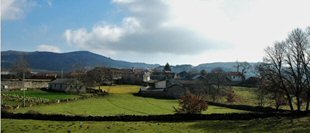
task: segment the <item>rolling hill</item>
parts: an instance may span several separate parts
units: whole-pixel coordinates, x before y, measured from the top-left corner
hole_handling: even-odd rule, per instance
[[[77,65],[87,68],[92,68],[97,66],[101,66],[117,68],[133,68],[131,67],[138,68],[153,68],[159,66],[158,64],[135,63],[123,61],[116,60],[100,55],[86,51],[80,51],[65,53],[42,52],[32,52],[12,51],[2,51],[1,54],[1,60],[2,68],[10,68],[16,61],[22,57],[27,61],[31,69],[41,70],[58,71],[60,70],[69,71],[71,70]]]
[[[1,51],[1,67],[5,69],[10,69],[16,61],[22,57],[26,59],[31,69],[35,70],[52,71],[61,71],[59,70],[68,71],[73,70],[75,66],[83,67],[90,69],[99,66],[118,68],[130,68],[134,67],[135,68],[150,69],[155,68],[160,70],[164,68],[158,64],[134,63],[125,61],[115,60],[108,57],[86,51],[79,51],[64,53],[42,52],[37,52],[39,51],[34,52],[12,51]],[[182,64],[174,66],[171,66],[173,72],[178,73],[184,71],[198,73],[202,70],[205,70],[209,72],[213,69],[217,67],[221,67],[226,71],[235,71],[235,62],[218,62],[214,63],[206,63],[194,66],[187,64]],[[249,63],[254,67],[257,63]]]

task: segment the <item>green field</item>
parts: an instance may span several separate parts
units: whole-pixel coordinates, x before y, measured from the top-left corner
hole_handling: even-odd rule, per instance
[[[109,93],[136,93],[140,91],[138,90],[142,87],[141,86],[129,85],[116,85],[112,86],[99,86],[95,88],[103,90]]]
[[[22,132],[22,133],[29,132],[33,133],[46,132],[68,132],[68,130],[72,132],[130,132],[148,132],[194,132],[192,133],[201,132],[282,132],[310,132],[310,117],[292,118],[269,118],[245,121],[221,120],[216,120],[184,122],[100,122],[86,121],[82,122],[76,121],[72,122],[56,121],[25,120],[1,119],[1,132],[17,133]],[[140,87],[138,86],[133,86],[123,85],[121,86],[104,86],[99,89],[106,89],[111,93],[108,95],[99,97],[95,97],[71,102],[47,105],[42,105],[16,109],[13,112],[17,113],[36,112],[47,114],[87,115],[100,116],[105,115],[145,115],[152,114],[156,115],[163,114],[173,114],[174,112],[173,106],[178,107],[178,100],[171,100],[148,98],[135,96],[131,94],[137,92]],[[234,104],[244,104],[251,105],[255,104],[255,97],[253,90],[249,90],[249,88],[239,88],[234,88],[236,94],[240,99]],[[74,97],[79,95],[66,94],[64,93],[52,93],[44,94],[44,92],[39,91],[32,93],[28,93],[28,97],[37,97],[49,99],[53,99],[59,96],[64,95],[64,97]],[[246,111],[237,110],[214,106],[209,106],[207,111],[203,112],[204,114],[219,113],[241,113]],[[13,95],[19,95],[23,93],[17,93],[9,92]]]
[[[52,100],[61,99],[75,98],[80,97],[80,96],[76,94],[72,94],[60,92],[53,92],[38,90],[29,90],[25,91],[25,97],[40,98]],[[22,91],[10,91],[8,92],[1,92],[4,94],[16,96],[24,96],[24,92]]]
[[[257,96],[255,94],[255,88],[239,87],[233,87],[233,89],[236,95],[236,102],[233,104],[246,105],[256,106],[258,105],[257,102],[258,104]]]
[[[1,121],[2,133],[25,133],[58,132],[62,132],[62,133],[70,131],[74,133],[85,132],[97,133],[110,132],[118,132],[135,133],[144,132],[148,133],[161,132],[165,133],[186,132],[198,133],[213,132],[276,132],[280,133],[287,132],[292,132],[305,133],[310,131],[310,117],[292,118],[270,118],[244,121],[240,120],[236,121],[230,120],[221,121],[217,120],[202,121],[186,122],[99,122],[87,121],[81,122],[75,121],[73,122],[55,121],[23,120],[2,119]]]
[[[44,105],[22,108],[18,109],[13,112],[24,113],[30,111],[34,111],[46,114],[56,114],[79,115],[122,115],[126,114],[131,115],[135,114],[136,115],[161,114],[173,114],[174,112],[173,106],[178,107],[178,100],[169,100],[149,98],[140,97],[134,96],[131,94],[111,94],[106,96],[75,101],[76,102],[63,103],[48,105]],[[214,106],[209,106],[207,111],[203,112],[208,114],[213,113],[240,113],[246,111],[237,110]]]

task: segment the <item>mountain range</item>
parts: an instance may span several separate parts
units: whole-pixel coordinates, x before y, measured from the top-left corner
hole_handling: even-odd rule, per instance
[[[131,62],[116,60],[112,59],[108,57],[86,51],[79,51],[64,53],[42,52],[37,52],[39,51],[34,52],[12,51],[1,51],[1,69],[10,69],[19,58],[24,58],[28,63],[29,67],[33,70],[48,71],[69,71],[73,70],[76,66],[83,67],[89,69],[100,66],[116,68],[133,68],[152,69],[154,68],[161,69],[164,67],[157,64],[135,63]],[[172,71],[178,73],[183,71],[192,72],[199,72],[202,70],[210,71],[216,67],[220,67],[226,71],[235,71],[234,65],[237,63],[233,62],[218,62],[214,63],[206,63],[195,66],[189,65],[190,64],[172,66]],[[257,63],[249,63],[253,66]]]

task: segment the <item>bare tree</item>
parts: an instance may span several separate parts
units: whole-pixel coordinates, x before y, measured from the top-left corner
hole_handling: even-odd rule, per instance
[[[260,74],[261,81],[258,87],[257,94],[259,102],[259,105],[262,106],[263,104],[264,99],[268,99],[273,100],[276,108],[277,110],[282,105],[287,104],[285,97],[285,91],[279,87],[282,85],[279,82],[278,84],[279,79],[276,74],[272,71],[269,70],[271,70],[269,64],[261,64],[258,66],[258,70]]]
[[[309,40],[309,34],[304,31],[300,29],[295,29],[290,33],[285,41],[275,43],[273,47],[268,47],[266,50],[266,56],[264,59],[265,67],[262,67],[262,71],[260,71],[261,79],[261,83],[269,83],[265,88],[274,88],[268,91],[274,94],[276,100],[277,98],[276,104],[280,105],[283,98],[281,95],[285,94],[291,109],[294,110],[292,103],[292,98],[295,97],[297,102],[297,111],[301,111],[303,99],[306,99],[307,103],[307,111],[309,107],[310,92],[309,89],[310,84],[309,71],[309,63],[310,65],[309,52],[310,47]],[[276,89],[277,91],[273,90]]]
[[[72,68],[73,70],[70,75],[71,77],[83,82],[85,82],[86,78],[86,73],[87,71],[83,65],[78,63],[79,64],[76,64],[72,65]]]
[[[265,65],[260,67],[262,70],[260,71],[261,79],[262,79],[261,83],[266,82],[265,80],[269,81],[272,86],[277,88],[285,92],[286,97],[289,102],[290,109],[293,111],[294,109],[292,104],[291,93],[290,87],[287,86],[287,80],[284,76],[284,70],[285,50],[285,42],[277,42],[272,46],[274,47],[267,47],[267,49],[265,51],[267,55],[264,58]]]
[[[250,70],[252,66],[247,62],[246,61],[242,62],[236,61],[236,63],[234,67],[236,68],[237,72],[240,72],[241,73],[243,77],[242,79],[244,82],[245,78],[245,74]]]
[[[207,75],[206,82],[208,82],[209,86],[208,85],[208,90],[207,94],[210,96],[211,96],[212,101],[215,101],[219,98],[217,97],[225,96],[226,94],[226,90],[229,86],[229,82],[227,78],[227,75],[222,68],[218,67],[213,69],[212,69],[210,73],[208,74]]]
[[[30,76],[30,70],[29,65],[27,61],[24,56],[20,56],[20,58],[16,60],[16,61],[13,65],[11,71],[11,72],[15,73],[16,77],[20,79],[22,79],[24,74],[25,74],[26,77]]]
[[[294,29],[289,35],[286,42],[286,46],[287,46],[285,62],[286,62],[288,69],[285,69],[285,71],[289,80],[287,80],[289,84],[293,91],[294,96],[296,97],[297,103],[297,111],[301,111],[302,100],[301,99],[301,95],[303,91],[306,87],[307,86],[306,73],[308,62],[306,58],[306,51],[309,44],[306,33],[300,29]],[[306,65],[306,69],[305,67],[304,65]]]
[[[306,111],[309,111],[310,97],[310,27],[308,27],[307,30],[307,34],[308,38],[307,36],[308,45],[306,47],[305,56],[305,60],[303,62],[303,66],[305,70],[306,81],[305,88],[306,92],[305,95],[307,102],[306,107]]]

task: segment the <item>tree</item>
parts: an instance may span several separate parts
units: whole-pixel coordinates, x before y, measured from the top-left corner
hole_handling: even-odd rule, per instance
[[[169,64],[170,63],[166,63],[166,65],[164,67],[164,71],[167,72],[171,72],[171,68]]]
[[[203,111],[207,110],[208,108],[208,103],[207,101],[203,99],[203,97],[199,95],[195,95],[189,92],[186,92],[186,94],[180,98],[179,103],[180,108],[174,108],[177,113],[186,114],[199,114]]]
[[[278,89],[284,92],[289,103],[290,109],[294,110],[292,103],[290,86],[289,88],[287,85],[287,79],[285,78],[284,67],[285,47],[285,43],[283,42],[277,42],[272,46],[274,47],[268,47],[265,51],[267,55],[264,58],[264,63],[260,65],[259,66],[259,70],[261,81],[261,87],[265,88],[267,92],[269,87],[270,88]],[[269,91],[270,93],[277,92],[277,90],[273,91]]]
[[[16,61],[13,65],[11,71],[12,73],[13,71],[18,79],[22,79],[24,74],[27,77],[31,76],[30,75],[30,70],[29,65],[27,61],[24,56],[20,56],[20,58],[16,60]]]
[[[79,64],[76,64],[72,65],[72,67],[73,71],[71,72],[70,77],[71,77],[83,82],[84,84],[86,81],[86,73],[87,71],[83,65],[78,63]]]
[[[240,62],[236,61],[236,65],[234,66],[237,70],[238,73],[239,71],[242,75],[243,77],[242,79],[244,82],[245,78],[245,74],[249,71],[247,70],[251,69],[252,66],[247,62],[246,61],[242,62]]]
[[[303,99],[307,99],[307,106],[309,103],[310,98],[309,83],[309,65],[310,60],[309,55],[310,43],[309,39],[310,35],[304,31],[297,28],[290,33],[285,41],[280,42],[276,42],[272,47],[267,47],[266,52],[266,57],[264,57],[264,64],[260,68],[261,84],[269,83],[262,86],[271,93],[274,93],[275,99],[278,99],[277,102],[282,101],[283,97],[286,99],[289,104],[292,111],[294,110],[292,103],[292,98],[295,97],[297,102],[297,111],[301,111]],[[307,108],[308,111],[309,106]],[[267,89],[272,88],[274,89]]]
[[[310,84],[307,84],[307,69],[309,66],[309,59],[307,59],[307,52],[309,49],[310,44],[309,43],[309,38],[307,34],[304,31],[300,29],[294,29],[289,35],[286,41],[286,47],[287,47],[285,52],[286,56],[285,61],[288,67],[285,71],[287,75],[288,80],[287,80],[290,87],[291,89],[292,87],[293,94],[296,98],[297,102],[297,111],[301,111],[302,100],[301,99],[301,95],[304,90]]]
[[[307,101],[306,107],[306,111],[310,110],[309,109],[310,99],[310,50],[309,41],[308,44],[308,48],[305,53],[306,54],[305,57],[306,58],[303,62],[304,70],[305,68],[306,78],[306,84],[305,89],[306,87],[305,91],[306,89],[305,94],[305,98]],[[310,27],[307,28],[308,42],[310,39]]]
[[[209,84],[207,95],[211,96],[212,101],[215,101],[219,98],[217,97],[225,96],[226,94],[226,90],[229,86],[228,85],[229,82],[226,74],[222,68],[219,67],[212,69],[210,73],[207,74],[206,80],[206,84]]]

